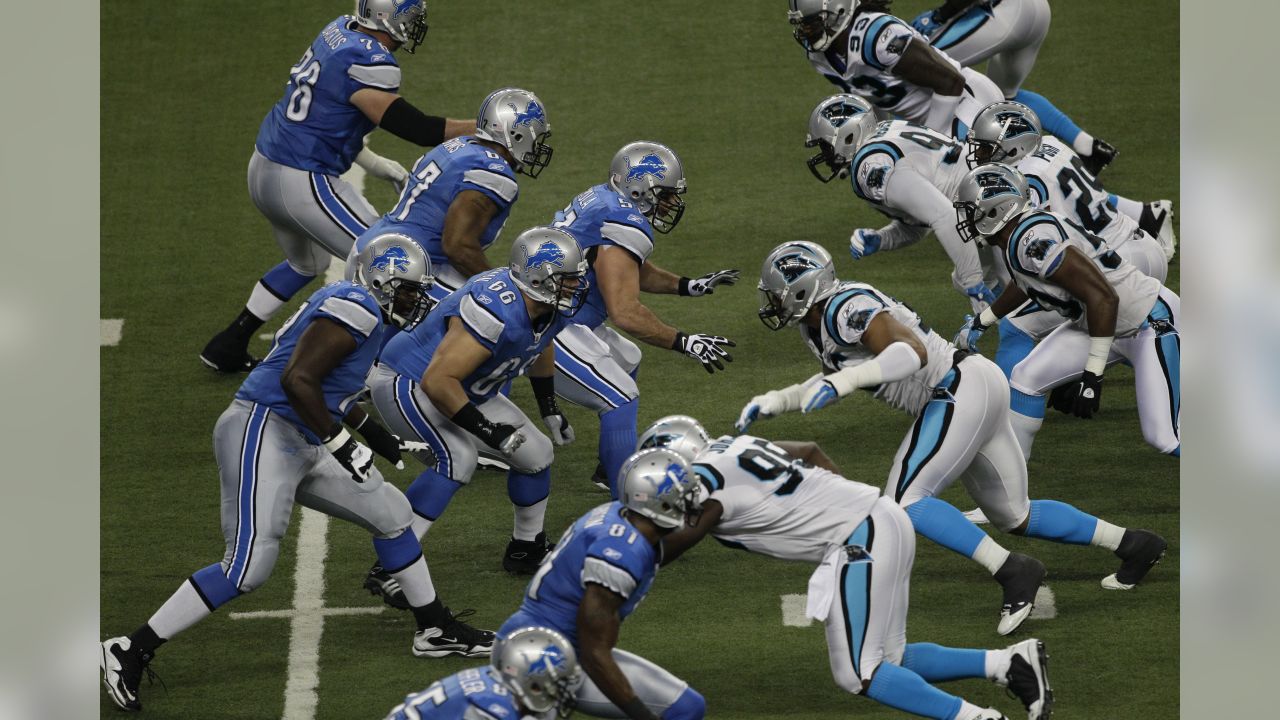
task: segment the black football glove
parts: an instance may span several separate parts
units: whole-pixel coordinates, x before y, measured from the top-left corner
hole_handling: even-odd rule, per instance
[[[392,462],[399,469],[405,469],[401,454],[403,448],[401,439],[366,414],[366,419],[355,428],[362,436],[370,449],[374,452]]]
[[[345,428],[339,427],[338,431],[323,441],[324,447],[329,450],[342,467],[348,471],[355,482],[362,483],[369,478],[373,467],[373,453],[369,448],[355,440]]]
[[[1079,379],[1067,385],[1068,391],[1063,394],[1062,401],[1064,405],[1070,400],[1069,410],[1064,409],[1055,403],[1054,408],[1084,419],[1090,419],[1100,408],[1102,376],[1096,375],[1086,370]]]

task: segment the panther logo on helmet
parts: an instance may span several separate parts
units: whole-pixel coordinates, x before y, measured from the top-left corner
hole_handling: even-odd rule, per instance
[[[629,158],[625,158],[629,169],[625,179],[629,181],[641,179],[646,176],[652,176],[659,180],[664,179],[667,171],[667,167],[656,153],[649,153],[641,158],[639,162],[633,165]]]
[[[864,112],[862,108],[847,102],[840,102],[829,105],[821,110],[821,116],[831,122],[833,127],[839,128],[854,117]]]
[[[397,245],[389,248],[384,252],[375,257],[371,264],[371,268],[376,270],[389,271],[394,273],[407,271],[410,263],[410,259],[406,250],[402,247]]]
[[[545,111],[537,101],[530,101],[523,113],[513,104],[509,106],[516,111],[516,116],[512,126],[517,127],[524,125],[528,125],[536,121],[546,121]]]
[[[1028,134],[1038,134],[1037,130],[1020,111],[1007,111],[996,114],[996,121],[1002,128],[1002,139],[1008,140]]]
[[[1019,190],[1002,174],[996,172],[980,173],[975,179],[981,190],[981,199],[986,200],[1003,195],[1009,195],[1020,196]]]
[[[525,260],[525,269],[530,270],[536,267],[545,264],[551,264],[557,267],[563,268],[563,261],[565,258],[565,253],[557,244],[551,241],[545,241],[530,255],[526,255]]]
[[[820,265],[810,257],[799,253],[781,256],[774,264],[775,268],[780,272],[788,284],[792,284],[802,276],[811,271],[820,269]]]

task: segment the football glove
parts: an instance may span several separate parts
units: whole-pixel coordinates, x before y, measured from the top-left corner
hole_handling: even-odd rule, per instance
[[[879,232],[869,229],[860,228],[854,231],[850,239],[849,251],[853,259],[857,260],[874,253],[880,249],[882,238]]]
[[[357,157],[357,164],[371,176],[391,183],[398,193],[402,193],[409,180],[409,172],[404,166],[393,160],[377,154],[365,147]]]
[[[982,324],[979,318],[973,315],[965,315],[965,322],[953,339],[953,345],[959,349],[971,352],[977,352],[979,340],[988,327]]]
[[[681,278],[679,294],[695,297],[712,294],[718,285],[733,285],[739,279],[740,271],[731,269],[713,272],[695,279]]]
[[[1100,409],[1101,387],[1102,377],[1086,370],[1079,379],[1058,387],[1051,393],[1049,402],[1052,407],[1061,412],[1085,419],[1090,419]]]
[[[681,352],[699,361],[708,373],[712,373],[716,370],[724,370],[723,362],[732,362],[732,356],[723,348],[736,346],[734,342],[722,336],[717,336],[698,334],[687,335],[682,332],[678,332],[672,348]]]
[[[550,376],[546,377],[529,376],[530,381],[539,409],[543,422],[547,427],[553,443],[558,446],[567,445],[575,440],[575,433],[563,411],[559,408],[554,387],[554,378]]]
[[[825,379],[809,384],[801,400],[801,412],[805,414],[815,412],[837,401],[840,396],[834,385]]]
[[[358,483],[362,483],[369,478],[373,468],[373,453],[369,448],[355,440],[345,428],[341,428],[323,442],[325,448],[330,451],[339,464],[350,473],[352,479]]]
[[[745,433],[754,422],[759,419],[772,417],[782,413],[784,409],[776,392],[772,391],[763,395],[753,397],[743,408],[738,419],[735,423],[735,428],[739,434]]]
[[[964,289],[965,294],[970,298],[974,306],[975,312],[979,312],[995,302],[996,297],[992,290],[983,282],[979,282]]]
[[[370,450],[392,462],[397,469],[404,469],[404,464],[401,456],[402,446],[400,438],[392,433],[379,423],[367,415],[364,420],[354,428],[362,435]]]
[[[936,34],[941,30],[944,24],[939,20],[936,9],[924,11],[912,20],[911,24],[914,29],[931,41]]]

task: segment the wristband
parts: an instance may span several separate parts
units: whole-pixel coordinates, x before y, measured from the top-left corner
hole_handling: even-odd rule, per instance
[[[554,385],[554,376],[540,377],[528,376],[541,413],[544,416],[559,414],[558,405],[556,401]]]
[[[401,96],[396,98],[385,110],[378,126],[401,138],[422,146],[432,146],[440,144],[444,139],[446,120],[442,117],[425,115]]]
[[[981,329],[985,329],[997,323],[1000,318],[996,316],[989,306],[984,308],[977,321],[981,328]]]
[[[680,277],[678,285],[678,295],[683,296],[690,296],[689,287],[691,279],[687,277]]]
[[[1091,337],[1089,355],[1084,370],[1100,377],[1104,374],[1114,337]]]
[[[344,446],[351,438],[350,433],[344,428],[339,425],[336,433],[332,433],[328,439],[323,440],[324,447],[332,453]]]
[[[368,413],[366,413],[359,423],[355,424],[352,428],[360,432],[365,425],[369,421],[370,417]]]
[[[677,330],[674,342],[671,346],[670,349],[680,352],[683,352],[683,345],[686,338],[686,334]]]

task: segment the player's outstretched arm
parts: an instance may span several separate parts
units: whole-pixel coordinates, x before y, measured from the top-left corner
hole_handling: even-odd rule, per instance
[[[473,122],[426,115],[397,93],[365,87],[358,90],[349,97],[350,102],[370,120],[383,129],[403,139],[421,146],[433,146],[439,144],[449,137],[450,129],[459,135],[474,131],[475,127]]]
[[[787,454],[801,461],[824,469],[840,475],[840,470],[834,462],[821,448],[815,441],[782,441],[774,440],[773,443],[784,450]]]
[[[703,502],[701,512],[693,525],[686,525],[662,538],[661,543],[662,548],[661,563],[664,566],[672,562],[707,536],[718,523],[723,513],[723,506],[718,500],[708,499]]]
[[[932,229],[954,266],[954,277],[957,285],[971,298],[978,298],[986,305],[994,299],[984,284],[981,263],[975,244],[964,242],[955,227],[956,217],[952,202],[925,177],[911,167],[898,167],[890,177],[885,188],[886,203],[927,225]]]
[[[543,421],[554,444],[560,446],[572,443],[576,438],[575,433],[567,417],[559,407],[555,391],[555,344],[550,344],[536,359],[528,372],[530,383]]]
[[[809,413],[822,408],[862,387],[869,387],[905,379],[928,363],[927,350],[915,334],[887,313],[879,312],[871,319],[859,342],[869,350],[878,354],[875,358],[851,367],[847,367],[826,376],[820,382],[812,383],[806,390],[802,403],[802,412]]]
[[[642,266],[624,249],[614,246],[601,246],[594,266],[598,283],[610,319],[616,326],[639,340],[657,347],[670,348],[678,333],[677,329],[665,323],[639,300]]]
[[[960,349],[974,352],[978,351],[977,345],[980,338],[985,331],[1026,302],[1027,296],[1022,289],[1011,283],[1004,288],[1000,296],[992,303],[976,315],[966,315],[965,322],[953,340],[953,344]]]
[[[732,269],[720,270],[695,278],[683,277],[661,268],[646,260],[640,268],[640,290],[647,293],[660,294],[677,294],[683,296],[699,297],[712,294],[719,285],[732,285],[737,282],[741,272]]]
[[[578,634],[581,643],[579,660],[586,673],[606,697],[633,720],[659,720],[638,697],[626,676],[618,666],[612,655],[612,650],[616,645],[621,621],[619,611],[624,601],[623,597],[599,584],[588,581],[576,618]]]
[[[473,276],[491,268],[479,240],[486,227],[499,211],[498,205],[484,193],[474,190],[463,190],[454,197],[447,212],[441,238],[442,247],[452,266],[457,268],[465,278]]]
[[[455,423],[504,455],[510,456],[526,439],[514,425],[491,422],[478,407],[471,402],[462,385],[463,381],[493,354],[482,345],[464,328],[461,319],[451,317],[446,334],[434,353],[421,381],[421,386],[437,409]]]

